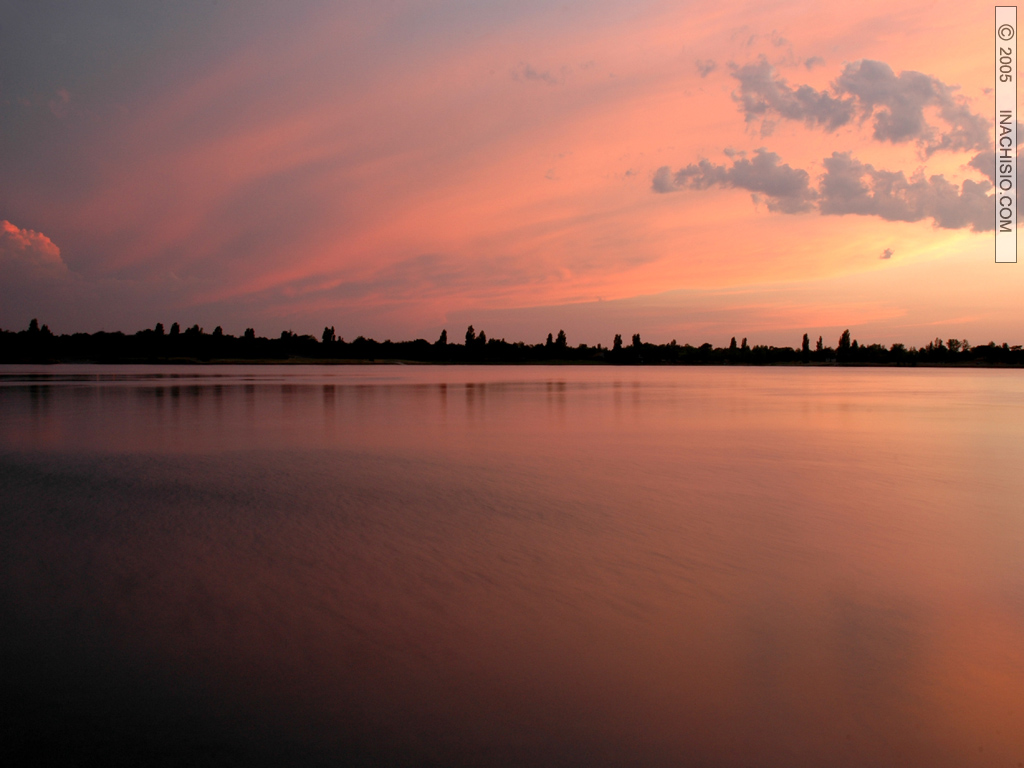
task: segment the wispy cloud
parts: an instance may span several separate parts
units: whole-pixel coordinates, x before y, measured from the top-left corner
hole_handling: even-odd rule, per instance
[[[701,78],[705,78],[710,74],[717,69],[717,64],[714,60],[709,59],[705,60],[696,60],[696,69]]]
[[[532,65],[525,63],[521,63],[518,67],[512,71],[513,78],[517,80],[521,79],[523,80],[543,83],[549,85],[560,85],[564,81],[565,69],[564,67],[559,76],[554,75],[548,70],[537,70]]]

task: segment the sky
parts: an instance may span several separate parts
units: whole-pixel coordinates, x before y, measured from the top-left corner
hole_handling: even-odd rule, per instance
[[[284,329],[317,335],[329,325],[343,338],[459,338],[469,323],[493,337],[535,343],[563,327],[570,343],[609,344],[616,333],[657,343],[726,344],[733,335],[752,344],[798,345],[804,332],[833,344],[845,327],[862,343],[923,345],[935,338],[1024,343],[1024,264],[995,264],[992,193],[994,6],[949,0],[829,4],[812,1],[514,0],[162,0],[0,0],[0,328],[22,330],[34,316],[57,333],[140,330],[160,322],[277,336]]]

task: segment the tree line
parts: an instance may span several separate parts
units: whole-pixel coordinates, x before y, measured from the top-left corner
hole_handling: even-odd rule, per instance
[[[325,327],[320,338],[283,331],[277,339],[257,336],[251,327],[241,336],[226,334],[219,325],[211,334],[196,324],[183,330],[174,322],[166,332],[163,324],[131,334],[108,332],[56,335],[34,318],[25,331],[0,330],[0,363],[51,362],[146,363],[243,362],[354,362],[399,361],[430,363],[576,363],[638,365],[674,364],[687,365],[770,365],[775,364],[1024,366],[1022,346],[990,343],[973,346],[966,340],[937,338],[922,347],[858,343],[846,329],[833,347],[825,345],[820,335],[814,343],[806,333],[798,347],[752,346],[733,337],[728,346],[678,344],[675,340],[659,345],[645,342],[635,333],[627,345],[617,333],[610,346],[570,345],[563,329],[535,345],[493,338],[469,325],[462,343],[449,342],[446,329],[434,343],[423,339],[397,342],[368,339],[360,336],[349,342],[337,336],[334,327]]]

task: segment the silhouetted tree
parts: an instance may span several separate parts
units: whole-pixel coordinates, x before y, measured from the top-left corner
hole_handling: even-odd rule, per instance
[[[325,327],[323,330],[321,340],[324,345],[332,343],[336,340],[335,329],[334,327]]]
[[[164,336],[165,332],[164,326],[160,321],[155,325],[154,331],[157,336]]]
[[[45,324],[40,329],[39,322],[34,316],[29,324],[29,338],[37,339],[41,336],[49,338],[54,334],[50,331],[50,327]]]
[[[735,352],[737,349],[737,342],[735,337],[732,337],[730,342],[729,349],[730,351]]]
[[[741,343],[741,351],[748,351],[749,349],[746,336],[745,338],[744,336]]]
[[[613,351],[620,351],[622,348],[622,338],[621,334],[615,334],[613,342]]]
[[[815,351],[819,353],[823,352],[823,339],[820,335],[816,343]]]
[[[545,344],[546,347],[550,348],[553,346],[554,342],[553,336],[550,332],[547,336]]]
[[[180,331],[180,327],[178,323],[174,321],[170,329],[170,336],[174,337],[179,335]]]
[[[837,351],[841,353],[848,351],[850,348],[851,341],[849,329],[846,329],[841,335],[837,347]]]
[[[560,330],[555,341],[555,346],[561,349],[565,349],[567,346],[567,338],[564,330]]]
[[[467,330],[465,336],[465,344],[467,348],[471,347],[476,338],[474,327],[470,325]]]
[[[808,334],[804,333],[802,341],[802,352],[805,357],[810,354],[810,342]]]
[[[437,342],[436,343],[437,346],[444,347],[447,345],[447,333],[446,329],[443,329]]]
[[[218,325],[215,329],[212,335],[217,338],[221,338],[223,336],[223,332],[222,327]]]
[[[247,328],[244,333],[244,339],[251,341],[255,339],[255,333],[253,328]]]
[[[640,334],[633,334],[632,341],[632,346],[638,348],[642,345]]]
[[[482,329],[476,340],[476,344],[481,348],[485,346],[487,342],[487,338],[485,333]]]

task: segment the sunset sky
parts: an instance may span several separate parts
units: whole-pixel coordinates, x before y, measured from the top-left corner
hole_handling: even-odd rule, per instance
[[[470,323],[494,337],[536,342],[564,327],[570,343],[610,344],[614,333],[640,333],[646,341],[725,345],[733,335],[757,344],[797,345],[804,331],[833,345],[844,327],[862,342],[923,344],[936,337],[1024,344],[1024,264],[994,264],[992,185],[994,6],[970,1],[760,2],[465,0],[177,0],[173,2],[0,0],[0,328],[23,329],[34,316],[56,331],[136,330],[162,322],[276,336],[284,329],[317,334],[328,324],[343,338],[436,339],[443,327],[456,340]]]

